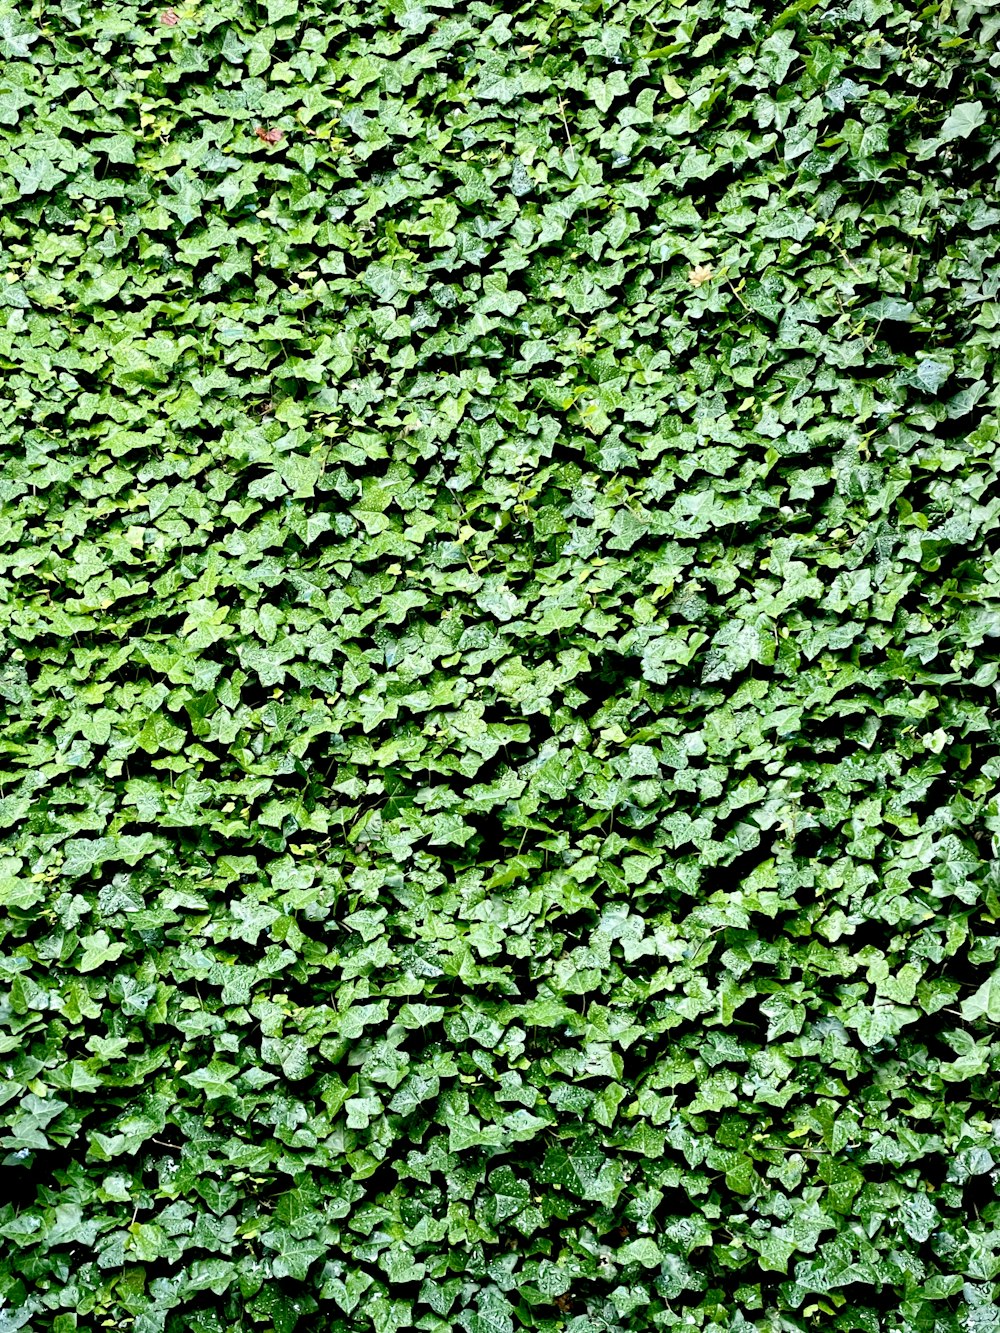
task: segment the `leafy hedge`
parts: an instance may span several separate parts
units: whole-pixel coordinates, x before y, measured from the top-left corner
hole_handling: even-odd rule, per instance
[[[180,1333],[708,1331],[997,1329],[1000,1015],[998,404],[997,10],[990,0],[798,0],[783,11],[744,0],[467,0],[229,0],[164,10],[63,0],[0,16],[3,500],[0,1094],[0,1330]]]

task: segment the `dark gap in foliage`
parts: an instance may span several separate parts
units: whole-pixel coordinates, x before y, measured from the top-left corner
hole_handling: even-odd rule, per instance
[[[574,683],[587,697],[587,702],[580,705],[575,710],[580,717],[588,719],[594,716],[606,702],[619,696],[623,688],[629,688],[642,677],[640,660],[636,657],[626,656],[616,652],[604,650],[596,658],[596,668],[577,676]]]

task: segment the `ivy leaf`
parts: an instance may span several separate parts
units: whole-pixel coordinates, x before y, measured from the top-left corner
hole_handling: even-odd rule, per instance
[[[963,1001],[960,1008],[964,1021],[972,1022],[984,1017],[994,1023],[1000,1023],[1000,971],[993,973],[974,993]]]
[[[939,132],[939,139],[945,142],[968,137],[988,120],[982,101],[978,101],[959,103],[953,108],[943,123]]]
[[[122,941],[114,942],[103,928],[90,935],[84,937],[82,941],[83,953],[78,965],[81,972],[91,972],[120,957],[124,951],[125,945]]]
[[[18,185],[19,193],[23,196],[51,191],[67,178],[66,173],[61,170],[47,157],[42,152],[32,156],[31,160],[26,161],[16,155],[12,155],[11,162],[13,173]]]
[[[271,1269],[276,1278],[291,1278],[301,1281],[305,1280],[311,1266],[325,1254],[325,1247],[317,1240],[313,1238],[297,1239],[284,1229],[272,1229],[263,1234],[262,1239],[265,1245],[275,1252],[271,1260]]]

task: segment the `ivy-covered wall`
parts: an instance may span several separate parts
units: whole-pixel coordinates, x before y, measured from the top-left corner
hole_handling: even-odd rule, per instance
[[[0,727],[0,1330],[4,1333],[452,1333],[808,1333],[983,1333],[999,1327],[1000,719],[997,94],[1000,15],[990,0],[798,0],[786,9],[745,0],[355,0],[232,0],[172,7],[5,2],[0,14],[0,339],[2,448]]]

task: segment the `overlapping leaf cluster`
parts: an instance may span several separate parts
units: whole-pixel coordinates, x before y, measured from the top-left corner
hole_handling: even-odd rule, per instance
[[[1000,825],[997,345],[1000,339],[996,12],[989,0],[798,0],[782,12],[753,0],[243,2],[93,8],[65,0],[0,15],[0,351],[4,372],[0,1031],[0,1328],[53,1333],[121,1326],[139,1333],[447,1333],[978,1329],[998,1327],[1000,886],[993,849]]]

